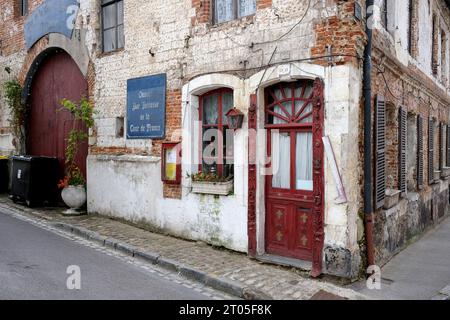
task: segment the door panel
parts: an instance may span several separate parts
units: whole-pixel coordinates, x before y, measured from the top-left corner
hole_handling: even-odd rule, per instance
[[[266,89],[266,114],[267,144],[268,154],[271,160],[272,175],[266,177],[266,252],[272,254],[304,260],[312,261],[314,246],[314,196],[321,186],[313,183],[313,159],[314,155],[313,136],[313,95],[312,82],[305,81],[290,83],[282,83]]]
[[[269,215],[268,234],[268,244],[271,250],[278,251],[284,251],[284,249],[288,247],[289,235],[289,231],[288,229],[290,225],[291,207],[287,204],[272,202]]]
[[[61,110],[60,101],[64,98],[78,102],[83,96],[87,96],[87,83],[76,64],[68,54],[62,51],[50,55],[40,66],[33,79],[31,89],[31,96],[29,102],[29,112],[27,154],[31,155],[38,156],[58,157],[60,164],[60,176],[64,176],[65,162],[65,150],[67,135],[75,127],[81,128],[87,133],[87,128],[83,127],[82,123],[74,123],[71,114],[67,111]],[[88,144],[84,143],[80,148],[76,161],[85,176],[86,172],[86,160],[88,152]]]
[[[310,260],[313,256],[306,253],[312,252],[313,236],[313,220],[312,209],[308,208],[297,206],[294,216],[294,220],[292,224],[293,228],[293,237],[292,237],[294,241],[293,246],[296,256],[302,256],[306,259]]]

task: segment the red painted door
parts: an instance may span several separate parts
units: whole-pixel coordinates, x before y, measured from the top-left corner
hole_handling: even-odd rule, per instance
[[[266,253],[304,260],[312,261],[315,244],[315,204],[316,192],[323,188],[322,183],[315,182],[314,175],[314,121],[322,121],[314,117],[313,81],[299,81],[290,83],[281,83],[266,89],[266,111],[267,147],[270,160],[268,166],[269,174],[266,179]]]
[[[61,99],[68,99],[78,102],[83,96],[87,96],[87,83],[75,62],[66,52],[60,51],[49,55],[40,66],[33,79],[30,92],[31,96],[29,101],[30,109],[29,115],[27,152],[29,155],[40,156],[57,157],[60,162],[60,175],[64,176],[65,148],[67,144],[66,140],[69,132],[74,128],[81,128],[87,132],[86,127],[78,121],[74,122],[70,113],[64,110],[60,110],[60,103]],[[88,153],[88,144],[84,143],[81,147],[75,161],[85,175],[86,172],[86,160]]]

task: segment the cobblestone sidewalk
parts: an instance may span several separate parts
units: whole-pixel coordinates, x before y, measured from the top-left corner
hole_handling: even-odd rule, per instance
[[[257,292],[259,297],[276,299],[303,300],[320,297],[327,299],[339,297],[349,299],[367,299],[367,297],[355,291],[341,287],[325,281],[310,279],[295,270],[263,263],[249,258],[245,255],[222,249],[215,248],[200,242],[194,242],[154,233],[120,222],[104,217],[87,215],[76,217],[66,217],[61,214],[62,210],[49,208],[43,209],[32,209],[12,203],[6,196],[0,196],[0,210],[10,210],[25,215],[30,215],[54,224],[63,224],[85,229],[134,248],[138,248],[142,252],[148,252],[162,257],[167,261],[173,261],[177,264],[199,270],[207,275],[239,284],[249,289],[250,292]]]

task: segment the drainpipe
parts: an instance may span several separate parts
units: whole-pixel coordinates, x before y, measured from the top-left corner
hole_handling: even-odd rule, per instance
[[[374,0],[366,0],[366,25],[367,43],[364,52],[363,81],[364,107],[364,204],[365,226],[365,232],[368,266],[375,265],[374,253],[373,232],[373,199],[372,176],[372,121],[371,123],[372,115],[371,109],[372,99],[371,77],[372,65],[371,57],[372,53],[372,29],[368,22],[373,14],[373,10]]]

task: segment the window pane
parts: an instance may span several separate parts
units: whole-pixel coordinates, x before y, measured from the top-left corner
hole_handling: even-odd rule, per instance
[[[290,137],[289,133],[283,133],[272,131],[272,171],[273,169],[272,187],[277,188],[290,189],[290,156],[291,152],[290,147]]]
[[[110,29],[103,32],[103,41],[104,49],[103,47],[104,52],[109,52],[115,50],[116,48],[115,42],[116,32],[115,28],[111,29]]]
[[[219,23],[232,20],[234,19],[233,0],[216,0],[215,5],[215,10],[216,22]]]
[[[205,158],[215,158],[218,154],[218,144],[220,131],[216,128],[204,128],[203,131],[203,147],[202,151],[203,151],[202,157]]]
[[[224,143],[223,148],[223,153],[224,157],[229,159],[230,163],[232,163],[234,155],[234,131],[230,129],[226,128],[224,128],[223,139]]]
[[[124,27],[123,25],[119,25],[117,30],[118,34],[117,33],[118,39],[117,49],[118,48],[124,48],[124,44],[125,40],[124,35]]]
[[[204,97],[203,100],[203,124],[211,125],[212,124],[218,124],[218,101],[219,95],[217,94],[212,94],[214,95],[209,95]]]
[[[238,0],[239,6],[239,17],[242,17],[253,14],[256,12],[256,0]]]
[[[222,119],[222,123],[225,124],[227,123],[227,119],[226,114],[233,106],[234,101],[233,100],[233,92],[224,92],[222,98],[222,113],[223,111]]]
[[[272,124],[285,124],[288,122],[276,116],[270,115],[269,118],[269,123]],[[276,105],[273,110],[274,112],[275,113],[283,117],[287,117],[285,113],[279,105]]]
[[[313,172],[312,166],[313,164],[313,157],[312,136],[312,132],[303,132],[297,133],[296,150],[296,190],[304,190],[313,191],[313,178],[312,180]]]
[[[103,29],[107,29],[110,28],[115,27],[117,23],[116,20],[116,6],[117,5],[114,4],[103,7]]]
[[[312,112],[312,105],[310,102],[306,102],[308,103],[305,108],[304,105],[305,101],[296,101],[295,106],[296,115],[304,106],[303,112],[302,110],[301,114],[297,117],[299,118],[303,117]],[[301,120],[300,123],[311,123],[312,121],[312,115],[309,116]]]
[[[124,23],[124,18],[123,5],[123,1],[119,1],[117,4],[117,10],[118,20],[117,20],[119,25]]]

